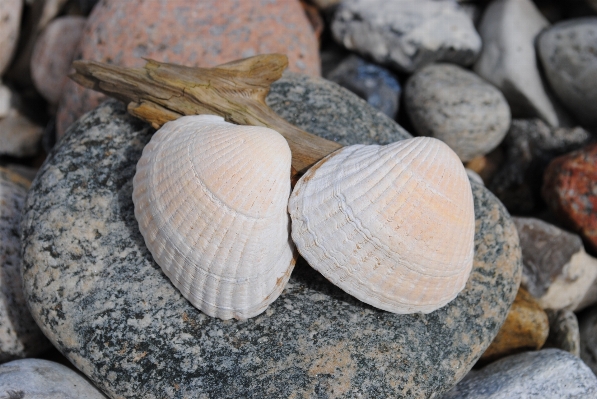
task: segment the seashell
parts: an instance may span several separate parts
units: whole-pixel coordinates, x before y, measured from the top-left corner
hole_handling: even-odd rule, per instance
[[[289,210],[292,221],[292,237],[301,255],[330,281],[354,297],[375,307],[396,313],[428,313],[447,304],[464,288],[472,267],[473,260],[475,223],[472,193],[465,170],[457,155],[444,143],[436,139],[425,137],[418,137],[383,146],[373,145],[355,145],[342,148],[325,158],[308,171],[297,183],[289,201]]]
[[[139,228],[154,259],[186,299],[206,314],[223,319],[246,319],[261,313],[279,296],[288,280],[295,263],[295,252],[290,236],[290,221],[287,209],[290,186],[291,153],[286,141],[279,133],[267,128],[229,124],[222,117],[201,115],[182,117],[163,126],[145,147],[134,178],[133,200]]]

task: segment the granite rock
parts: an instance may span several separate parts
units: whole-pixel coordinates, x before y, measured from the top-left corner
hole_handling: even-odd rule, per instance
[[[83,377],[74,371],[58,363],[40,359],[21,359],[0,365],[0,397],[11,399],[21,398],[26,399],[104,399],[107,397]]]
[[[75,58],[98,61],[131,67],[145,65],[142,57],[189,66],[211,67],[238,59],[265,53],[281,53],[289,55],[289,70],[314,75],[320,75],[320,65],[317,40],[310,24],[298,0],[266,0],[252,1],[230,0],[180,0],[175,2],[168,0],[154,0],[148,3],[141,3],[117,0],[106,0],[97,4],[90,15]],[[82,88],[70,80],[65,86],[57,117],[57,131],[60,138],[68,126],[84,113],[92,109],[105,99],[104,95]]]
[[[596,376],[597,374],[597,307],[593,307],[581,313],[578,316],[580,340],[580,357],[591,369]]]
[[[387,144],[412,137],[409,133],[382,112],[371,107],[363,100],[354,94],[336,84],[325,79],[287,72],[281,79],[273,83],[265,102],[280,116],[309,132],[344,145],[361,144]]]
[[[518,118],[529,118],[536,117],[540,118],[552,126],[564,126],[570,123],[563,110],[560,110],[546,90],[538,68],[534,43],[536,35],[549,25],[548,21],[542,16],[531,0],[493,0],[484,12],[479,28],[480,33],[483,40],[483,49],[474,66],[474,70],[477,74],[493,84],[501,90],[510,104],[513,117]]]
[[[391,72],[383,67],[369,62],[356,55],[352,55],[345,59],[332,71],[328,74],[325,78],[339,84],[365,100],[373,107],[380,110],[391,118],[396,118],[398,110],[401,91],[401,86],[396,76]]]
[[[581,149],[559,157],[553,160],[548,166],[544,175],[542,194],[550,209],[572,230],[579,233],[590,251],[597,253],[597,202],[597,144],[591,144]]]
[[[22,288],[22,281],[20,273],[20,246],[19,227],[21,215],[30,181],[4,168],[0,168],[0,321],[0,363],[13,359],[37,355],[49,347],[49,343],[45,338],[29,313]]]
[[[583,125],[597,127],[597,55],[597,16],[577,19],[568,20],[554,25],[540,35],[537,41],[538,52],[548,81],[551,87],[563,104]]]
[[[473,73],[455,65],[445,64],[434,64],[422,68],[410,77],[405,88],[405,106],[411,121],[419,135],[435,137],[447,143],[464,162],[488,153],[499,145],[508,131],[511,117],[508,104],[501,92]]]
[[[0,4],[0,28],[0,76],[2,76],[12,59],[17,44],[21,22],[21,16],[23,8],[23,0],[12,0],[8,1],[2,1]]]
[[[458,5],[455,1],[409,0],[396,1],[376,0],[346,0],[341,3],[335,13],[331,28],[335,40],[349,49],[371,58],[378,63],[389,66],[401,72],[411,73],[423,66],[438,61],[443,61],[464,65],[469,65],[474,62],[481,48],[481,40],[474,27],[471,19]]]
[[[539,350],[545,343],[549,333],[549,321],[546,313],[532,296],[522,286],[518,292],[513,304],[504,323],[492,343],[480,358],[480,362],[485,363],[490,362],[509,355],[529,350]]]
[[[23,232],[23,269],[26,297],[36,319],[49,338],[71,362],[111,397],[266,397],[428,397],[445,391],[463,377],[495,336],[515,296],[521,272],[521,257],[516,231],[504,207],[485,188],[472,183],[476,213],[475,256],[473,272],[465,288],[452,303],[427,315],[396,315],[370,307],[345,294],[304,263],[299,263],[282,295],[261,316],[244,321],[224,321],[207,317],[191,306],[171,284],[146,249],[135,220],[131,195],[136,162],[154,130],[125,114],[124,106],[111,100],[78,121],[57,146],[36,177],[28,200]],[[297,112],[298,119],[286,114],[287,120],[309,131],[325,130],[325,123],[335,123],[322,115],[323,126],[316,127],[317,120]],[[361,116],[348,113],[342,124],[349,126]],[[318,114],[316,107],[308,115]]]
[[[570,310],[546,310],[549,320],[549,335],[546,342],[545,347],[552,347],[566,351],[576,356],[580,356],[580,339],[579,324],[575,313]]]
[[[37,39],[31,58],[31,75],[36,88],[45,99],[54,104],[58,103],[64,86],[68,80],[67,76],[70,72],[73,59],[87,19],[79,16],[65,16],[53,20],[44,30]]]
[[[563,309],[578,310],[589,305],[597,299],[591,288],[597,284],[597,259],[586,254],[580,237],[541,220],[533,218],[512,217],[519,235],[523,258],[523,272],[522,283],[527,289],[538,301],[543,308],[557,310]]]
[[[476,372],[469,375],[441,399],[500,399],[523,398],[567,399],[576,399],[593,398],[597,396],[597,378],[592,374],[590,369],[577,357],[567,352],[556,349],[546,349],[536,352],[527,352],[507,357],[491,364]]]
[[[9,112],[6,118],[0,119],[0,155],[6,155],[14,157],[28,157],[36,154],[40,148],[40,144],[43,133],[43,128],[35,124],[25,117],[17,110],[13,108]]]
[[[505,154],[504,162],[489,181],[488,186],[512,213],[527,214],[535,211],[543,205],[541,197],[541,186],[545,169],[551,160],[559,156],[587,145],[592,139],[591,135],[585,130],[581,128],[551,128],[539,119],[514,119],[503,143]]]

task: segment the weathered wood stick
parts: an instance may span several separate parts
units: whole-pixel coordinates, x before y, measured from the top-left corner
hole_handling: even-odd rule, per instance
[[[142,68],[127,68],[91,61],[75,61],[73,65],[76,72],[70,76],[74,81],[86,87],[116,98],[128,104],[128,111],[133,115],[152,124],[157,129],[168,121],[174,120],[184,115],[211,114],[224,117],[227,121],[243,125],[253,125],[271,128],[282,134],[288,142],[292,153],[292,167],[301,174],[318,161],[341,147],[341,145],[306,132],[287,122],[266,105],[265,100],[272,83],[280,78],[288,63],[287,56],[279,54],[270,54],[252,57],[217,66],[213,68],[193,68],[147,60],[147,64]]]

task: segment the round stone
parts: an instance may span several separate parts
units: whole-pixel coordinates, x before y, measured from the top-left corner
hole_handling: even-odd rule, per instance
[[[485,188],[473,183],[476,214],[475,263],[468,285],[452,303],[430,314],[399,315],[385,312],[361,303],[334,286],[303,262],[298,264],[282,295],[260,316],[243,321],[211,319],[190,305],[168,280],[147,250],[135,219],[131,194],[136,162],[154,130],[126,114],[124,106],[111,100],[79,120],[61,141],[34,181],[27,205],[23,235],[25,293],[36,320],[53,343],[100,388],[113,397],[250,397],[254,396],[283,397],[318,395],[324,397],[426,397],[447,391],[466,374],[495,336],[516,294],[521,274],[521,255],[515,228],[503,206]],[[359,125],[358,116],[344,114],[344,125]],[[310,131],[314,126],[306,126],[287,116],[290,122]],[[295,105],[290,97],[285,105],[292,110]]]

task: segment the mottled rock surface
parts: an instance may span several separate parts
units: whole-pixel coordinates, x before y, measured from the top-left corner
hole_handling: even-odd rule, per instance
[[[409,0],[394,1],[378,0],[347,0],[342,2],[335,13],[331,28],[336,41],[349,49],[371,58],[378,63],[392,67],[399,71],[410,73],[423,66],[438,61],[443,61],[464,65],[469,65],[474,62],[481,48],[481,41],[469,17],[458,5],[455,1]]]
[[[597,253],[597,194],[597,144],[591,144],[581,149],[559,157],[553,160],[545,170],[542,192],[543,197],[552,211],[570,228],[580,234],[584,240],[588,250]]]
[[[504,207],[485,188],[473,183],[476,217],[474,269],[465,288],[452,303],[428,315],[396,315],[372,308],[345,294],[304,263],[298,265],[282,295],[261,316],[244,321],[223,321],[205,316],[185,300],[156,265],[145,246],[134,217],[131,196],[136,163],[153,130],[124,114],[124,107],[110,101],[77,122],[59,144],[34,181],[25,216],[23,238],[25,292],[35,318],[58,349],[103,390],[113,397],[247,397],[256,396],[281,397],[423,397],[446,391],[469,370],[497,333],[515,296],[521,272],[521,257],[516,231]],[[305,129],[315,130],[311,118],[303,125],[300,119],[286,118]],[[345,117],[344,124],[350,126],[352,121]]]
[[[534,42],[538,33],[550,24],[541,14],[531,0],[493,0],[485,11],[480,24],[479,29],[483,42],[483,49],[473,68],[476,73],[499,88],[504,94],[510,105],[513,117],[518,118],[526,118],[539,117],[553,127],[569,124],[564,112],[557,109],[553,100],[547,92],[538,69]]]
[[[44,30],[37,39],[31,58],[31,76],[36,88],[45,99],[54,104],[59,101],[63,88],[67,81],[67,76],[71,71],[71,65],[87,19],[79,16],[65,16],[53,20]]]
[[[337,83],[366,100],[368,104],[380,110],[391,118],[395,118],[399,108],[399,103],[401,92],[401,86],[396,76],[384,67],[371,63],[356,55],[351,55],[345,59],[332,71],[325,78]]]
[[[549,321],[546,313],[532,296],[522,286],[519,290],[506,319],[493,342],[480,358],[481,362],[486,363],[510,355],[528,350],[539,350],[545,343],[549,333]]]
[[[501,167],[489,181],[489,187],[512,213],[527,214],[533,211],[542,204],[541,195],[541,186],[545,169],[551,160],[556,157],[580,148],[588,144],[592,139],[591,135],[585,130],[581,128],[551,128],[539,119],[514,119],[503,143],[505,151],[505,158]]]
[[[7,116],[0,120],[0,155],[8,155],[14,157],[25,157],[34,155],[39,150],[41,140],[43,133],[43,128],[33,123],[14,108],[9,111]]]
[[[473,73],[455,65],[447,64],[433,64],[423,68],[410,77],[405,88],[405,105],[412,123],[419,135],[430,136],[441,140],[448,144],[464,162],[488,153],[499,145],[508,131],[511,117],[508,103],[500,91]]]
[[[2,76],[12,59],[17,43],[21,21],[21,17],[23,6],[23,0],[5,0],[0,3],[0,76]]]
[[[597,259],[586,254],[580,237],[538,219],[513,217],[518,232],[523,256],[523,272],[522,283],[539,302],[542,308],[558,310],[562,309],[577,310],[590,304],[595,301],[595,294],[589,292],[596,283],[597,277]]]
[[[40,359],[22,359],[0,365],[0,397],[10,399],[104,399],[107,397],[83,377],[74,371],[58,363]]]
[[[45,338],[29,313],[22,288],[22,281],[20,273],[20,224],[22,211],[30,182],[19,175],[4,168],[0,168],[0,363],[13,359],[37,355],[49,347],[49,343]]]
[[[487,366],[479,371],[470,374],[445,396],[441,399],[500,399],[523,398],[576,399],[594,398],[597,394],[597,378],[592,374],[590,369],[577,357],[569,353],[556,349],[546,349],[536,352],[527,352],[502,359]]]
[[[588,17],[565,21],[554,25],[540,35],[537,42],[538,51],[548,82],[562,103],[583,125],[597,127],[597,17]]]
[[[344,145],[359,144],[387,144],[412,137],[409,133],[380,111],[368,106],[366,102],[354,94],[334,83],[324,79],[286,72],[281,79],[273,83],[265,102],[279,115],[309,132]]]
[[[597,374],[597,307],[594,307],[579,314],[578,319],[579,323],[580,343],[580,357],[591,369],[596,376]]]
[[[552,347],[566,351],[576,356],[580,356],[580,337],[578,320],[574,312],[570,310],[546,310],[549,320],[549,335],[545,345],[545,347]]]
[[[253,1],[231,0],[177,0],[154,0],[142,3],[117,0],[106,0],[97,4],[90,15],[75,59],[93,60],[126,66],[143,66],[145,62],[141,57],[190,66],[210,67],[258,54],[281,53],[289,55],[289,70],[319,76],[320,66],[317,40],[310,24],[298,0],[263,0]],[[83,89],[70,80],[65,86],[57,118],[57,132],[60,137],[69,125],[84,113],[98,105],[105,97],[98,93]]]

